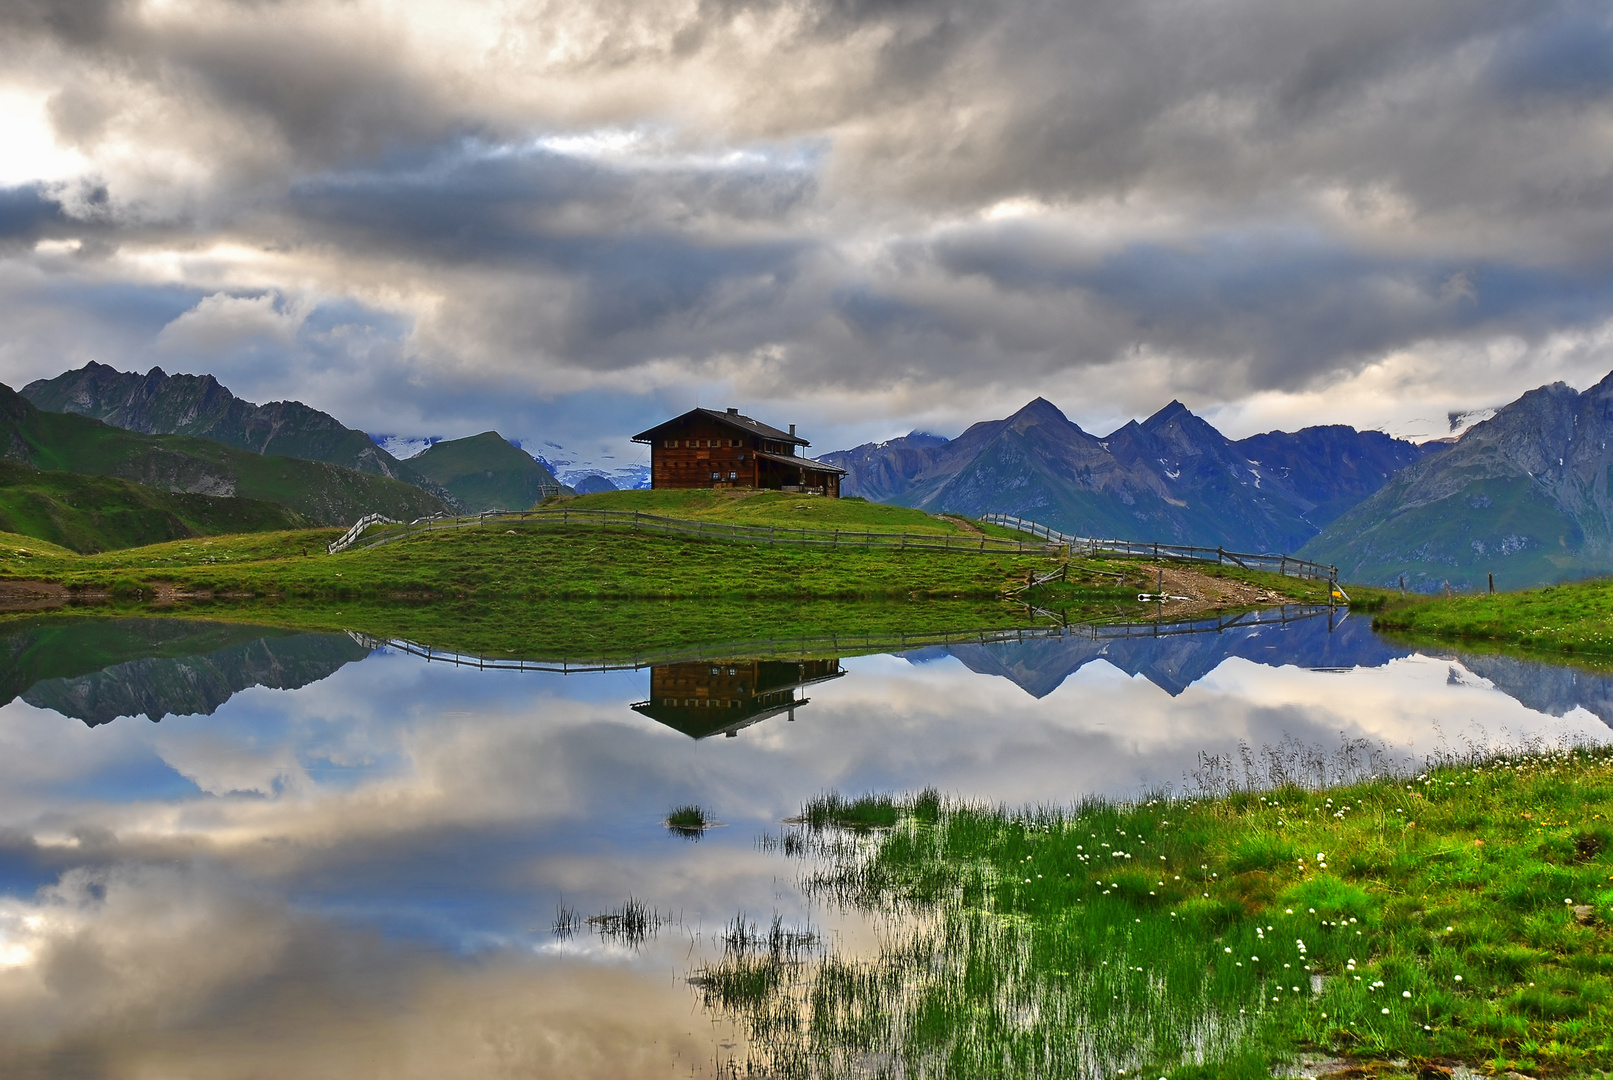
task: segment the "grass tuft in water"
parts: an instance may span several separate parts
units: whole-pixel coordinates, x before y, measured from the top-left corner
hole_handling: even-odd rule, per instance
[[[588,917],[585,923],[604,938],[632,946],[640,945],[649,937],[673,921],[672,916],[659,911],[630,896],[622,907],[614,911]]]
[[[665,820],[667,829],[677,835],[692,839],[699,839],[711,823],[702,808],[694,803],[676,807],[669,812]]]
[[[557,907],[555,919],[552,926],[552,932],[555,937],[564,940],[569,939],[585,928],[586,922],[582,915],[577,911],[562,904]]]
[[[790,820],[811,830],[840,829],[860,832],[894,827],[903,811],[913,815],[921,806],[939,808],[938,793],[928,791],[915,798],[908,806],[899,807],[896,799],[889,795],[865,795],[852,800],[833,792],[823,794],[808,802],[799,816]]]

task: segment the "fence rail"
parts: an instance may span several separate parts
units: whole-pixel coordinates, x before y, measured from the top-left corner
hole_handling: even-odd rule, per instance
[[[1047,554],[1060,544],[980,535],[895,533],[845,529],[830,530],[716,523],[637,512],[555,508],[520,511],[489,511],[473,516],[421,518],[409,523],[385,526],[364,536],[358,525],[329,549],[332,554],[345,550],[360,550],[428,533],[505,524],[543,523],[567,525],[588,524],[673,535],[751,543],[833,548],[870,548],[1002,554]]]
[[[813,637],[752,639],[702,646],[679,647],[614,657],[560,657],[544,659],[512,659],[505,657],[487,657],[451,649],[440,649],[399,638],[379,638],[350,630],[347,635],[366,648],[384,647],[435,662],[488,670],[511,670],[571,673],[637,670],[658,664],[694,661],[722,661],[742,659],[794,659],[827,652],[841,655],[863,651],[900,651],[942,645],[1002,643],[1060,637],[1071,628],[1055,625],[996,630],[941,631],[924,633],[882,633],[822,635]]]
[[[1298,578],[1337,581],[1338,568],[1300,559],[1284,554],[1230,552],[1221,547],[1210,548],[1196,546],[1081,537],[1060,532],[1035,522],[1002,513],[987,513],[980,520],[1043,538],[1053,544],[1068,547],[1072,553],[1098,554],[1103,553],[1132,557],[1146,557],[1184,561],[1214,562],[1220,565],[1235,565],[1245,569],[1269,571]]]

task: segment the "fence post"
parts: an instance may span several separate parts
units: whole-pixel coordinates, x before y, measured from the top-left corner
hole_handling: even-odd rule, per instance
[[[1222,565],[1224,552],[1222,547],[1218,545],[1217,552],[1217,559],[1218,565]]]

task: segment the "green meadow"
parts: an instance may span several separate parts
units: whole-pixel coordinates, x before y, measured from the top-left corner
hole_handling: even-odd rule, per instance
[[[1613,580],[1592,580],[1516,592],[1386,601],[1373,619],[1373,627],[1398,637],[1460,643],[1468,646],[1551,660],[1570,660],[1577,664],[1605,665],[1613,662]]]
[[[824,797],[805,808],[796,825],[762,847],[803,858],[803,882],[821,901],[867,911],[885,928],[873,953],[731,950],[692,979],[709,1009],[737,1020],[749,1039],[744,1068],[759,1076],[850,1076],[879,1061],[886,1076],[1266,1078],[1304,1057],[1332,1059],[1358,1077],[1448,1076],[1453,1066],[1542,1076],[1607,1077],[1613,1053],[1613,751],[1575,749],[1448,763],[1414,775],[1385,775],[1314,790],[1290,782],[1262,792],[1015,810],[952,804],[929,792],[910,799]]]

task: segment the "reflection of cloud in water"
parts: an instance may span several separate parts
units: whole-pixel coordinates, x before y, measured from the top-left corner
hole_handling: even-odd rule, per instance
[[[646,1075],[707,1070],[715,1060],[711,1036],[687,989],[673,977],[736,912],[823,923],[795,891],[792,867],[755,848],[753,839],[818,792],[937,788],[967,797],[1008,802],[1068,802],[1093,791],[1121,794],[1181,779],[1200,754],[1294,738],[1328,747],[1358,736],[1423,753],[1444,737],[1607,736],[1603,723],[1564,704],[1601,684],[1472,659],[1471,668],[1395,650],[1351,672],[1307,670],[1352,666],[1342,641],[1387,650],[1366,634],[1328,639],[1318,662],[1269,667],[1247,638],[1210,663],[1199,653],[1100,655],[1070,666],[1037,698],[946,655],[920,665],[892,655],[844,660],[847,676],[820,683],[795,724],[774,716],[728,737],[695,741],[630,710],[650,689],[648,671],[572,676],[453,669],[383,652],[297,691],[241,690],[213,714],[89,728],[19,701],[0,709],[0,870],[11,898],[0,903],[0,1074],[57,1073],[58,1054],[82,1053],[85,1074],[192,1071],[230,1077],[271,1070],[285,1075]],[[556,945],[546,932],[560,903],[590,915],[632,897],[683,919],[642,950]],[[688,801],[728,824],[695,846],[667,837],[661,817]],[[1070,663],[1071,655],[993,653],[1005,670],[1036,678]],[[1546,716],[1487,686],[1478,672],[1502,687],[1530,686]]]
[[[121,1075],[242,1077],[272,1075],[314,1078],[554,1076],[607,1078],[687,1074],[713,1060],[712,1029],[665,976],[671,955],[626,965],[534,957],[524,948],[468,957],[419,948],[343,922],[312,917],[276,896],[205,867],[132,866],[101,873],[74,872],[33,902],[7,901],[0,919],[6,938],[32,953],[31,962],[0,969],[0,1071],[9,1076]]]

